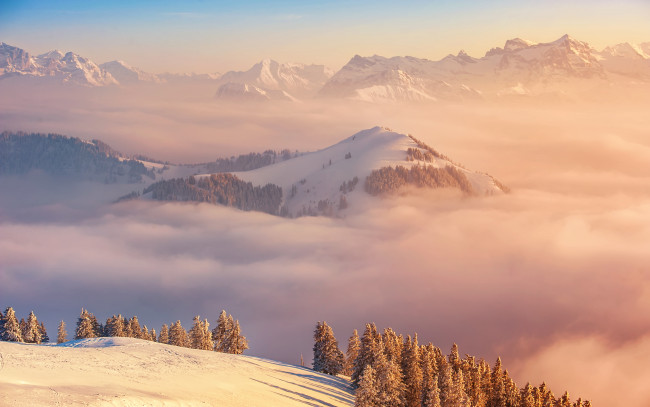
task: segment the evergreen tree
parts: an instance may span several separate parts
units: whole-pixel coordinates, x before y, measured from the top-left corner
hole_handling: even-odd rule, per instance
[[[25,335],[27,332],[27,324],[24,318],[21,318],[19,322],[20,332],[21,332],[21,336],[23,339],[23,343],[25,340]]]
[[[236,320],[230,333],[230,336],[228,341],[229,345],[229,349],[228,353],[235,354],[242,354],[245,350],[249,348],[247,340],[241,333],[241,329],[238,320]],[[341,361],[343,356],[341,352]]]
[[[169,336],[169,332],[167,324],[163,324],[158,338],[158,342],[161,343],[165,344],[169,344],[170,339]]]
[[[227,315],[225,310],[222,310],[215,327],[212,332],[212,338],[214,345],[214,351],[229,353],[230,347],[229,340],[234,323],[232,316]]]
[[[376,371],[379,405],[384,406],[399,406],[403,405],[405,388],[403,381],[400,367],[396,361],[389,361],[382,351],[373,365]]]
[[[12,307],[7,307],[1,322],[0,339],[4,341],[23,342],[22,332],[20,328],[20,324],[15,316],[15,312]]]
[[[434,389],[438,400],[438,404],[440,404],[440,393],[438,385],[437,369],[432,345],[429,344],[421,349],[422,379],[422,405],[427,407],[427,403],[433,403],[432,397],[434,397]]]
[[[442,407],[440,395],[440,390],[437,385],[438,377],[434,376],[431,387],[427,388],[425,392],[424,391],[422,406],[425,407]]]
[[[403,355],[403,370],[405,389],[405,407],[420,407],[422,396],[422,382],[423,374],[421,366],[420,351],[418,344],[417,334],[416,333],[412,342],[410,336],[406,339],[408,344]]]
[[[344,374],[349,376],[353,374],[354,368],[354,363],[358,356],[360,351],[361,345],[357,330],[355,329],[351,337],[349,338],[345,364]],[[374,377],[374,371],[373,374]]]
[[[572,407],[571,404],[571,403],[568,391],[567,393],[566,391],[561,398],[557,400],[557,407]]]
[[[519,396],[519,392],[517,387],[514,381],[510,377],[506,368],[503,373],[504,377],[503,379],[505,394],[505,403],[507,407],[518,407]]]
[[[375,407],[381,405],[378,396],[378,392],[375,372],[371,365],[367,365],[362,372],[359,382],[359,386],[356,391],[355,403],[355,407]]]
[[[67,336],[66,325],[64,321],[60,321],[60,322],[58,326],[57,335],[57,344],[63,343],[67,341]]]
[[[212,350],[212,343],[210,340],[209,344],[206,340],[207,320],[205,324],[201,320],[199,314],[193,318],[193,326],[190,330],[189,335],[190,347],[196,349]]]
[[[112,337],[125,337],[126,335],[123,317],[120,315],[116,316],[114,315],[107,319],[105,327],[106,335]]]
[[[33,311],[31,311],[25,324],[22,332],[23,336],[23,340],[27,343],[32,343],[41,344],[42,336],[39,323]]]
[[[169,333],[169,344],[172,345],[186,347],[188,346],[187,334],[185,330],[182,326],[179,320],[171,325]]]
[[[91,318],[92,314],[85,310],[83,307],[77,322],[77,326],[75,334],[75,339],[79,339],[92,338],[97,337],[95,328]]]
[[[142,326],[141,335],[141,339],[147,340],[150,341],[151,339],[149,330],[146,324]]]
[[[367,323],[365,329],[364,333],[361,339],[361,347],[357,358],[354,364],[354,370],[351,378],[354,386],[358,386],[358,381],[366,365],[374,365],[380,353],[383,353],[383,345],[381,336],[377,331],[377,329],[374,323]]]
[[[386,328],[382,336],[383,350],[386,356],[389,361],[394,361],[399,364],[401,364],[402,358],[402,354],[405,348],[408,344],[404,343],[403,337],[392,330],[392,328]]]
[[[41,335],[41,343],[49,343],[50,341],[50,339],[48,335],[47,334],[46,328],[43,322],[42,321],[39,327],[39,328]]]
[[[152,328],[149,334],[149,340],[156,342],[157,340],[157,334],[154,328]]]
[[[142,330],[137,316],[133,316],[129,321],[130,333],[132,338],[141,338],[143,337],[142,332]]]
[[[314,353],[313,368],[314,370],[332,375],[336,375],[341,372],[343,368],[344,358],[343,353],[339,350],[337,341],[334,336],[332,329],[324,322],[318,322],[314,334],[314,345],[313,349]]]
[[[519,400],[518,407],[535,407],[535,401],[533,389],[532,384],[528,383],[520,390],[519,396]]]
[[[503,381],[504,376],[500,357],[498,357],[496,362],[491,374],[490,385],[490,392],[489,396],[488,407],[506,407],[506,392],[505,385]]]

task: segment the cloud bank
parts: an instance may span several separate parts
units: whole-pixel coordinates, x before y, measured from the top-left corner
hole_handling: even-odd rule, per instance
[[[179,161],[202,158],[209,151],[239,152],[278,147],[321,148],[377,123],[411,133],[472,169],[486,170],[514,189],[512,195],[466,199],[448,191],[418,191],[384,199],[365,199],[353,204],[345,219],[305,218],[292,220],[207,205],[131,202],[108,206],[82,205],[76,192],[54,198],[48,189],[41,199],[4,198],[0,230],[0,299],[24,316],[32,309],[46,322],[52,338],[57,321],[64,318],[71,328],[82,305],[103,320],[114,313],[135,314],[152,328],[181,318],[187,329],[195,313],[214,321],[223,307],[239,319],[251,345],[251,353],[297,364],[301,354],[310,357],[314,323],[324,319],[330,323],[343,347],[352,330],[370,321],[406,333],[419,332],[420,342],[432,341],[446,352],[455,341],[462,351],[493,361],[500,355],[520,386],[545,380],[559,396],[565,389],[598,405],[642,406],[650,402],[650,372],[640,361],[650,352],[650,268],[650,198],[648,194],[650,142],[647,138],[648,119],[639,105],[441,106],[435,110],[361,107],[352,116],[343,105],[322,110],[309,105],[294,110],[274,107],[257,113],[218,111],[213,105],[193,111],[190,105],[130,108],[112,115],[105,106],[88,108],[88,114],[66,129],[56,111],[44,124],[62,132],[92,134],[120,149],[132,149],[169,158],[179,149]],[[11,111],[4,113],[15,127],[30,121],[37,108],[22,117]],[[91,129],[94,120],[111,126],[97,126],[107,133],[96,136]],[[132,117],[137,129],[130,133],[123,132]],[[149,120],[139,116],[149,108],[153,113]],[[167,124],[158,118],[171,111]]]

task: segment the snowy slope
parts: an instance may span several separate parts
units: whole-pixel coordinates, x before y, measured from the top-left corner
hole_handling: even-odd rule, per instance
[[[193,406],[249,407],[332,406],[353,406],[354,397],[348,381],[343,379],[316,373],[309,369],[254,357],[227,354],[183,348],[130,338],[95,338],[68,342],[57,346],[36,345],[0,342],[0,405],[20,407],[45,406]]]
[[[407,161],[407,148],[418,149],[418,145],[408,136],[380,127],[376,127],[360,132],[330,147],[286,161],[252,171],[234,173],[240,178],[256,185],[275,184],[283,188],[284,203],[291,215],[317,208],[319,201],[327,201],[337,207],[342,195],[341,185],[357,177],[358,182],[354,190],[344,195],[351,205],[365,195],[364,186],[365,178],[375,169],[399,165],[409,168],[414,165],[424,164],[442,168],[448,165],[455,166],[466,175],[477,193],[489,194],[502,192],[491,176],[464,169],[449,161],[441,158],[436,158],[430,163],[415,161]]]

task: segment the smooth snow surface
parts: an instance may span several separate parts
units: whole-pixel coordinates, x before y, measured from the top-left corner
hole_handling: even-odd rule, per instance
[[[96,338],[73,341],[54,346],[0,342],[0,406],[213,406],[228,407],[353,406],[354,398],[349,382],[345,379],[321,374],[306,368],[254,357],[195,350],[130,338]]]

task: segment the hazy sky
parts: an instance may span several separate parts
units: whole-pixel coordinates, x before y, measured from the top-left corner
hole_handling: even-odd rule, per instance
[[[481,56],[492,47],[501,46],[509,38],[520,37],[539,42],[551,41],[566,33],[600,48],[624,41],[641,42],[650,41],[650,4],[645,0],[602,1],[598,0],[558,1],[503,0],[491,1],[422,1],[418,0],[396,1],[274,1],[128,1],[94,2],[68,0],[56,1],[4,0],[0,14],[0,40],[37,54],[53,49],[76,52],[100,63],[118,58],[150,72],[222,72],[232,69],[241,70],[266,57],[288,62],[323,63],[337,70],[355,54],[406,55],[437,59],[464,49],[473,56]]]

